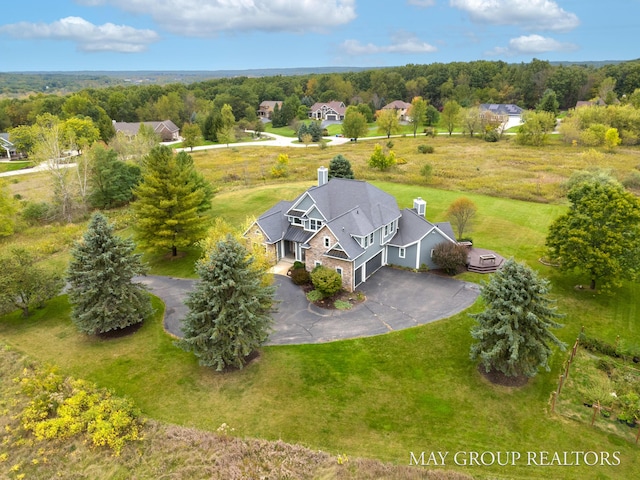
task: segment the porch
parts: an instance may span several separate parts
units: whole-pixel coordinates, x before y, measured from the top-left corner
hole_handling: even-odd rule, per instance
[[[498,270],[502,265],[505,259],[500,255],[490,250],[475,248],[470,248],[467,259],[468,270],[477,273],[492,273]]]

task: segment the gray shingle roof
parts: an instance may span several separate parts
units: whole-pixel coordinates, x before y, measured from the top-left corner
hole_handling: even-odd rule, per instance
[[[435,225],[428,221],[414,210],[412,209],[406,208],[402,210],[402,216],[398,223],[398,229],[395,235],[390,242],[391,244],[399,246],[408,246],[418,241],[435,228]]]
[[[481,104],[480,107],[481,110],[487,110],[493,113],[503,115],[521,115],[524,110],[520,107],[516,105],[512,104]]]
[[[256,220],[258,224],[267,237],[268,243],[274,243],[282,239],[290,225],[285,216],[285,212],[290,208],[293,202],[289,201],[280,201]]]

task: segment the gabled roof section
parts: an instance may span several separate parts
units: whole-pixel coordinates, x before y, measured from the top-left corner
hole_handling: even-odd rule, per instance
[[[405,110],[411,107],[411,103],[408,103],[401,100],[396,100],[382,107],[383,110],[389,109],[398,110]]]
[[[452,226],[450,222],[439,222],[434,225],[438,228],[438,229],[453,241],[456,241],[456,236],[453,230]]]
[[[398,223],[398,229],[396,233],[389,243],[398,246],[407,246],[417,242],[430,232],[435,229],[435,225],[430,222],[420,215],[413,209],[406,208],[401,211],[402,216]]]
[[[280,201],[270,209],[259,217],[256,221],[258,225],[266,235],[268,243],[275,243],[283,238],[285,233],[289,227],[289,223],[285,215],[287,211],[291,206],[293,202],[289,201]]]
[[[520,107],[513,104],[480,104],[480,110],[489,111],[495,114],[502,115],[520,115],[525,111]]]
[[[131,122],[113,122],[113,125],[116,132],[120,131],[128,135],[138,135],[141,123],[153,129],[156,134],[164,130],[173,133],[179,132],[179,128],[170,120],[166,120],[164,121]]]
[[[394,197],[374,186],[364,181],[337,178],[333,178],[326,184],[311,188],[306,192],[313,200],[317,208],[329,223],[349,213],[349,224],[342,224],[350,234],[358,236],[367,235],[384,225],[392,222],[400,216],[400,212]]]
[[[310,108],[310,112],[316,112],[319,110],[326,110],[330,109],[339,114],[344,114],[346,110],[346,107],[344,103],[340,101],[332,101],[325,103],[317,102]]]

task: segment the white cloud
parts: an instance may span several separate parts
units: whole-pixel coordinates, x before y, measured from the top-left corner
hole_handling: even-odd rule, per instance
[[[538,54],[553,51],[572,51],[578,48],[575,44],[567,43],[563,43],[551,38],[533,34],[534,35],[522,36],[511,39],[508,47],[497,47],[486,53],[490,55],[503,55],[510,56],[522,54]]]
[[[327,31],[338,25],[347,24],[356,18],[355,0],[171,0],[75,0],[79,3],[90,6],[110,5],[135,14],[149,15],[161,27],[175,34],[198,37],[209,37],[221,32],[272,31],[306,32],[310,30],[315,31]]]
[[[435,0],[407,0],[407,4],[423,8],[430,7],[435,5]]]
[[[477,23],[485,23],[499,25],[518,25],[528,30],[537,30],[566,31],[576,28],[580,22],[576,14],[565,11],[554,0],[450,0],[451,6],[467,12],[472,20]]]
[[[159,40],[158,34],[151,30],[142,30],[127,26],[108,23],[98,26],[78,17],[70,16],[48,24],[40,23],[36,24],[25,22],[0,26],[0,32],[19,39],[40,39],[65,40],[74,42],[79,50],[87,52],[110,51],[128,53],[134,53],[146,50],[149,44]]]
[[[417,54],[418,53],[431,53],[437,51],[437,48],[427,43],[420,40],[413,34],[403,32],[392,38],[392,43],[388,45],[376,45],[372,43],[362,44],[360,41],[352,39],[344,41],[340,47],[342,52],[350,56],[369,55],[384,53]]]

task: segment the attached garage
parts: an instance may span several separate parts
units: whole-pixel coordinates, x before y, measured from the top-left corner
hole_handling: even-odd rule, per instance
[[[372,258],[366,262],[365,267],[366,277],[367,279],[375,272],[382,267],[383,253],[381,250],[379,253]]]
[[[361,284],[363,279],[363,275],[362,274],[363,270],[363,266],[359,266],[355,271],[354,278],[354,288]]]

